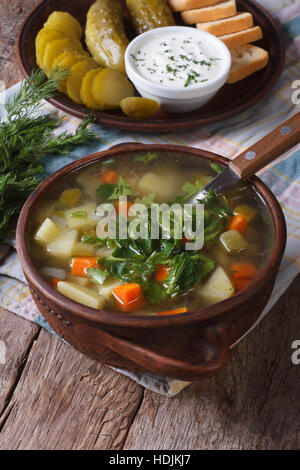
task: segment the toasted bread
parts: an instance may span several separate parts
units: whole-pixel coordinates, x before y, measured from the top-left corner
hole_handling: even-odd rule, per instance
[[[232,58],[232,64],[231,69],[227,83],[235,83],[249,76],[265,67],[268,63],[269,59],[269,55],[268,52],[261,48],[248,43],[247,45],[240,46],[231,48],[230,50]]]
[[[185,11],[200,8],[209,6],[217,3],[221,0],[168,0],[169,5],[173,12],[174,11]]]
[[[222,40],[227,47],[231,47],[240,46],[256,41],[262,38],[263,36],[262,30],[260,26],[257,26],[238,32],[221,36],[220,35],[219,39]]]
[[[230,34],[248,29],[252,27],[254,23],[253,22],[253,17],[251,13],[245,12],[239,12],[235,16],[215,21],[206,22],[197,24],[197,29],[208,32],[216,36],[220,36]]]
[[[187,24],[192,24],[223,19],[233,16],[237,13],[235,0],[227,0],[218,3],[214,5],[203,8],[185,11],[184,10],[181,14],[183,21]]]

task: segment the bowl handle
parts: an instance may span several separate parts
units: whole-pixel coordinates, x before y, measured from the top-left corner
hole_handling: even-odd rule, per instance
[[[217,326],[206,329],[199,339],[203,360],[199,363],[168,357],[127,340],[113,335],[102,330],[98,330],[97,336],[101,343],[120,355],[137,364],[146,371],[154,371],[159,374],[184,380],[190,381],[194,381],[214,375],[225,366],[229,358],[229,342],[223,326]]]

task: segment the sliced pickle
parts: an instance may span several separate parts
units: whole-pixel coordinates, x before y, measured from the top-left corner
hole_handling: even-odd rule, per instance
[[[43,64],[45,49],[48,43],[55,40],[62,39],[67,39],[67,35],[61,31],[60,31],[56,29],[47,27],[47,28],[43,27],[39,32],[36,37],[35,43],[36,51],[36,57],[37,63],[40,68],[43,68]]]
[[[158,102],[154,100],[146,98],[138,97],[127,97],[121,101],[120,106],[122,110],[126,115],[132,119],[143,120],[149,119],[151,117],[157,112],[160,106]]]
[[[99,109],[118,109],[122,100],[127,97],[134,96],[134,88],[125,75],[120,72],[116,70],[108,69],[104,69],[97,74],[93,81],[92,91],[94,99],[98,103]]]
[[[77,19],[70,14],[66,12],[58,11],[54,11],[48,18],[47,22],[44,25],[44,27],[49,27],[57,29],[69,36],[72,36],[80,40],[82,35],[82,29],[80,24]]]
[[[83,104],[80,93],[81,89],[82,82],[84,77],[88,71],[98,66],[91,58],[87,60],[76,63],[72,66],[70,70],[70,74],[67,79],[66,85],[67,89],[67,96],[75,102],[79,104]]]
[[[63,53],[55,59],[52,65],[52,69],[58,68],[59,69],[71,69],[72,66],[77,63],[81,61],[87,60],[87,56],[85,55],[81,55],[71,54],[70,51],[66,51]],[[59,89],[62,93],[67,94],[67,89],[66,84],[68,76],[60,84]]]
[[[61,54],[66,51],[70,51],[70,53],[80,54],[84,54],[84,51],[82,47],[80,42],[74,38],[70,39],[61,39],[49,42],[46,46],[44,55],[43,66],[47,74],[51,71],[54,60]]]
[[[83,101],[84,105],[91,109],[102,109],[102,108],[101,104],[100,107],[97,102],[94,98],[92,92],[92,88],[94,79],[102,69],[99,67],[92,69],[87,72],[83,79],[81,89],[81,100]]]

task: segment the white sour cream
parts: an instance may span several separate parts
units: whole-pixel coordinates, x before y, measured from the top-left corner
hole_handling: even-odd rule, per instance
[[[151,38],[138,46],[131,55],[132,63],[140,75],[155,83],[171,87],[177,87],[187,88],[198,86],[202,83],[207,83],[213,79],[220,70],[222,58],[216,56],[211,48],[197,37],[192,34],[171,31]]]

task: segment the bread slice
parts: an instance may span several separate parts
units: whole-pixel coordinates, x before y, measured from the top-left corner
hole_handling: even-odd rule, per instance
[[[240,46],[232,48],[230,50],[232,58],[232,64],[229,76],[227,83],[235,83],[251,75],[257,71],[262,69],[268,64],[269,60],[269,56],[268,52],[261,48],[248,43],[247,45]]]
[[[235,0],[227,0],[221,2],[214,5],[203,8],[185,11],[181,13],[183,21],[188,24],[192,24],[210,21],[214,21],[233,16],[237,13]]]
[[[257,26],[238,32],[221,36],[220,35],[219,39],[222,40],[227,47],[231,47],[240,46],[256,41],[262,38],[263,34],[262,30],[260,26]]]
[[[168,0],[169,5],[173,12],[174,11],[183,11],[195,9],[209,6],[217,3],[221,0]]]
[[[196,27],[200,30],[208,32],[216,36],[220,36],[230,34],[248,29],[252,27],[254,23],[252,14],[247,12],[240,12],[235,16],[215,21],[206,22],[202,23],[197,23]]]

